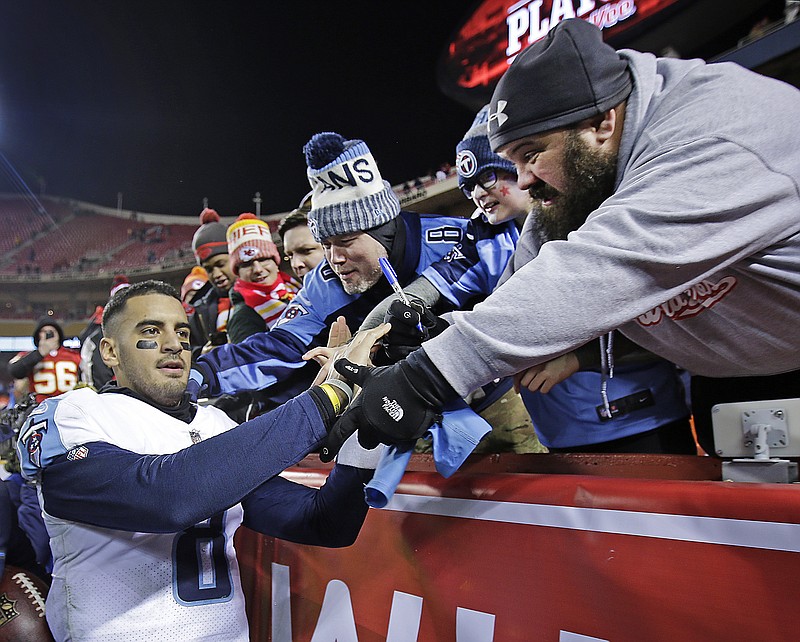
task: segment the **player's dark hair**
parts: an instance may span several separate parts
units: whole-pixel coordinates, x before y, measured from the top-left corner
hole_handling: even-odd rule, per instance
[[[137,296],[142,296],[152,294],[160,294],[172,297],[181,302],[179,292],[172,286],[166,282],[155,280],[146,280],[122,289],[118,291],[110,298],[103,311],[102,324],[104,334],[106,334],[106,329],[110,321],[124,309],[128,300]]]
[[[276,230],[283,241],[286,232],[291,229],[302,226],[307,226],[308,222],[307,211],[302,209],[296,209],[281,219]]]

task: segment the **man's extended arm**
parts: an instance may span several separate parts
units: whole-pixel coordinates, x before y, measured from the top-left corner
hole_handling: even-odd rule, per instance
[[[283,329],[274,329],[273,331],[255,334],[240,343],[219,346],[198,358],[195,368],[202,373],[205,386],[202,396],[216,397],[221,394],[232,394],[243,391],[263,390],[280,382],[285,383],[295,377],[300,369],[308,364],[301,357],[307,350],[307,346],[295,335]],[[285,394],[285,398],[274,401],[282,402],[307,388],[309,381],[304,380],[298,389]]]
[[[43,360],[43,356],[38,350],[34,350],[9,363],[8,368],[9,372],[13,378],[18,379],[26,378],[33,370],[37,364]]]
[[[343,306],[349,298],[340,286],[336,288],[332,280],[337,276],[322,271],[319,267],[307,276],[303,288],[284,312],[272,330],[250,336],[241,343],[223,345],[198,358],[195,368],[204,382],[199,396],[215,397],[221,394],[233,394],[243,391],[259,391],[259,399],[282,403],[305,390],[314,379],[317,367],[301,359],[317,338],[327,332],[328,317]]]
[[[86,443],[86,457],[72,459],[64,453],[46,465],[41,473],[41,480],[44,509],[53,516],[103,527],[138,532],[178,532],[235,504],[263,483],[294,464],[317,447],[327,433],[325,426],[333,421],[332,406],[322,412],[320,403],[324,403],[324,394],[313,389],[277,409],[171,455],[142,455],[102,442]],[[28,421],[56,421],[45,412],[37,414]],[[30,444],[21,442],[19,448],[22,461]]]
[[[274,537],[303,544],[332,547],[348,546],[354,542],[366,516],[368,507],[364,498],[364,485],[371,479],[373,471],[337,464],[332,470],[323,486],[318,490],[292,482],[279,476],[272,478],[246,497],[243,503],[245,517],[244,525],[258,532]]]
[[[798,201],[796,189],[789,178],[771,170],[754,154],[734,144],[709,138],[668,149],[654,149],[642,158],[637,167],[629,169],[617,192],[603,203],[568,240],[544,243],[538,256],[525,265],[472,312],[453,312],[452,327],[422,347],[441,374],[462,395],[497,377],[506,376],[555,357],[627,323],[682,294],[698,282],[730,269],[797,232],[797,222],[786,217],[787,208]],[[688,345],[702,344],[702,337],[691,336],[694,324],[704,321],[703,313],[681,322]],[[723,177],[713,159],[725,157],[728,169]],[[742,296],[740,285],[718,307]],[[786,272],[768,271],[766,264],[762,273],[785,277]],[[736,177],[748,175],[747,184]],[[750,302],[755,314],[761,310]],[[709,351],[709,359],[719,359]]]

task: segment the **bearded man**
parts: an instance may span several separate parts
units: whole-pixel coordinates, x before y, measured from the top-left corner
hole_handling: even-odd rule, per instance
[[[708,377],[761,377],[800,369],[796,327],[800,316],[800,136],[796,124],[800,95],[796,88],[731,64],[661,58],[630,50],[616,51],[602,41],[601,31],[581,19],[561,21],[543,38],[518,55],[494,90],[487,123],[491,148],[516,166],[519,187],[529,190],[541,215],[528,217],[514,259],[521,267],[474,311],[454,313],[452,326],[401,362],[359,378],[364,385],[358,413],[386,442],[403,441],[423,430],[432,413],[455,395],[462,395],[494,378],[516,374],[555,358],[615,329],[636,343],[693,374]],[[404,419],[389,422],[380,401],[390,393],[404,402]],[[540,243],[538,224],[567,239]]]

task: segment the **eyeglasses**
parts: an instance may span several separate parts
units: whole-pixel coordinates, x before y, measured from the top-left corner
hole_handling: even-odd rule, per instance
[[[472,198],[476,187],[479,185],[484,191],[488,191],[496,186],[498,182],[498,176],[496,171],[490,168],[478,174],[474,181],[467,182],[462,186],[462,190],[466,197],[470,199]]]

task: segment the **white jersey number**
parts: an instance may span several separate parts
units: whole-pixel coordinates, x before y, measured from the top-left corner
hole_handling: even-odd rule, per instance
[[[225,520],[224,512],[182,532],[176,536],[173,546],[173,566],[174,592],[177,600],[186,606],[228,601],[232,596],[232,584],[229,565],[226,555]]]

